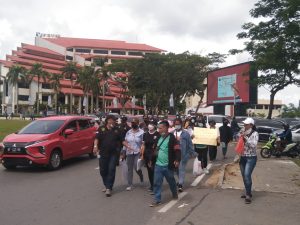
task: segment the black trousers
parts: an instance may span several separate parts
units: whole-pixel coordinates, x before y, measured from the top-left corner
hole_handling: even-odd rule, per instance
[[[150,187],[153,191],[154,177],[154,168],[155,164],[154,159],[153,161],[151,156],[149,156],[145,155],[145,158],[144,158],[148,174],[148,176],[150,184]]]
[[[217,146],[208,146],[209,156],[210,161],[212,161],[216,160],[217,154]]]
[[[204,147],[206,148],[196,148],[195,150],[198,154],[198,160],[201,161],[201,165],[202,169],[206,168],[207,166],[208,161],[207,159],[208,151],[208,147]]]

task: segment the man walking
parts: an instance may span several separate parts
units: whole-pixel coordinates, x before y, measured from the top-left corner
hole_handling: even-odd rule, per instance
[[[190,134],[185,130],[182,127],[182,121],[179,117],[174,120],[174,125],[175,129],[174,134],[177,140],[180,143],[181,159],[178,171],[178,175],[179,179],[178,184],[178,190],[179,192],[183,192],[183,187],[185,176],[185,172],[187,163],[191,156],[196,156],[197,154],[194,149],[194,148]]]
[[[119,156],[118,157],[119,151],[117,150],[121,147],[122,137],[121,132],[118,130],[115,123],[116,123],[114,116],[108,116],[105,120],[105,126],[99,127],[94,144],[94,153],[98,155],[99,160],[100,174],[102,177],[105,188],[103,190],[108,198],[111,196],[111,192],[114,184],[115,178],[116,167]]]
[[[232,141],[233,137],[232,131],[230,127],[228,126],[229,122],[228,119],[224,118],[223,119],[223,124],[219,129],[220,134],[221,148],[222,146],[223,159],[226,159],[226,156],[228,145],[229,142]]]
[[[161,195],[163,180],[165,176],[168,183],[174,199],[178,199],[175,177],[174,179],[174,172],[175,168],[178,168],[181,159],[181,155],[178,142],[173,134],[168,132],[169,126],[168,121],[164,120],[159,123],[158,130],[161,136],[158,140],[156,150],[157,148],[157,156],[154,174],[154,200],[150,207],[154,207],[161,204]]]

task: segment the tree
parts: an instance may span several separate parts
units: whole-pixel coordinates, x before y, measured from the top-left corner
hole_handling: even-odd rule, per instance
[[[168,53],[170,54],[155,54],[145,55],[143,59],[123,61],[111,65],[110,68],[113,71],[125,72],[129,74],[128,81],[129,94],[141,99],[146,93],[147,99],[147,104],[149,107],[149,111],[157,113],[161,110],[166,110],[170,108],[168,106],[170,95],[173,94],[176,109],[178,110],[180,106],[179,101],[185,95],[203,94],[205,89],[203,82],[206,77],[210,62],[209,58],[187,52],[185,52],[181,54]]]
[[[261,75],[256,80],[251,81],[259,86],[268,86],[270,93],[270,105],[267,118],[271,120],[274,101],[276,93],[292,84],[300,85],[299,73],[300,51],[300,4],[299,0],[259,0],[255,5],[255,7],[250,11],[250,15],[254,18],[263,18],[263,20],[257,24],[251,23],[245,23],[242,27],[245,31],[238,34],[237,37],[240,39],[247,39],[244,50],[231,50],[232,55],[244,51],[249,52],[255,61],[254,66],[261,71]]]
[[[87,100],[88,98],[88,94],[91,90],[92,82],[92,77],[94,69],[92,67],[88,66],[84,66],[84,67],[80,69],[78,74],[78,78],[76,82],[78,84],[82,87],[84,94],[84,96]],[[85,107],[85,113],[88,113],[88,100]]]
[[[69,62],[61,69],[62,71],[62,73],[65,78],[70,80],[71,86],[70,103],[70,113],[74,112],[73,111],[72,106],[73,108],[73,91],[74,79],[75,81],[78,75],[78,72],[79,70],[75,62]]]
[[[13,114],[15,111],[14,112],[15,95],[17,95],[17,113],[19,110],[18,91],[18,83],[21,79],[22,80],[24,81],[27,71],[25,68],[17,64],[15,64],[10,68],[8,73],[7,74],[7,81],[13,85],[13,87],[12,102],[13,102],[12,109]],[[17,89],[17,94],[15,94],[15,93]]]
[[[49,79],[51,83],[51,85],[55,93],[55,112],[58,113],[58,95],[61,87],[61,83],[60,82],[63,77],[62,74],[51,74],[49,77]]]
[[[109,90],[109,85],[108,80],[111,79],[112,79],[112,74],[110,68],[111,67],[104,66],[99,69],[101,70],[98,70],[97,74],[99,74],[99,80],[102,87],[101,89],[102,95],[102,106],[104,113],[105,111],[105,106],[106,104],[105,95]]]
[[[282,113],[282,117],[292,118],[299,117],[300,117],[300,104],[297,108],[294,104],[290,103],[288,106],[286,105],[283,106]]]
[[[49,73],[44,70],[43,69],[43,65],[40,63],[37,63],[33,64],[31,69],[29,70],[29,74],[34,77],[35,76],[37,77],[38,81],[37,80],[38,86],[38,90],[36,94],[37,94],[36,100],[37,102],[37,112],[39,115],[40,109],[40,87],[41,79],[45,82],[48,77]]]

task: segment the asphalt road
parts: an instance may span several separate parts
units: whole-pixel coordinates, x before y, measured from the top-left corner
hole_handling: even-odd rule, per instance
[[[149,205],[152,200],[152,196],[147,192],[148,182],[143,185],[138,182],[137,175],[134,173],[135,187],[131,192],[125,191],[126,186],[121,176],[121,169],[117,168],[117,174],[113,197],[107,198],[101,191],[103,187],[100,179],[97,159],[91,160],[84,156],[67,162],[61,170],[50,172],[42,168],[20,168],[14,171],[7,171],[0,164],[0,224],[11,225],[31,225],[35,224],[42,225],[60,225],[64,224],[77,225],[86,225],[101,224],[105,225],[126,224],[136,225],[145,224],[157,213],[157,209],[150,208]],[[165,190],[163,194],[163,201],[168,202],[171,198],[171,194],[165,182]],[[147,179],[146,170],[144,170],[145,181]]]

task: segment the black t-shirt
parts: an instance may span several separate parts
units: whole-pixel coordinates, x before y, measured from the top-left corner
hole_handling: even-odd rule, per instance
[[[152,156],[154,149],[154,147],[156,143],[160,137],[160,136],[159,132],[156,131],[152,134],[148,132],[144,133],[143,137],[143,141],[145,146],[145,155],[148,156]]]
[[[122,136],[120,130],[117,128],[107,129],[107,127],[99,127],[96,137],[98,140],[98,147],[100,150],[100,155],[103,156],[108,156],[113,154],[117,154],[121,146],[122,138]]]

